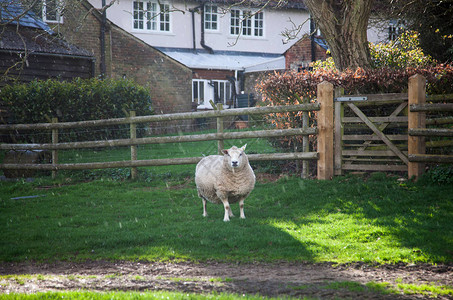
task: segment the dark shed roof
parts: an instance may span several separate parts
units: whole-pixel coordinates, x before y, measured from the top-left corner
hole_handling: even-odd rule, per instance
[[[0,50],[19,51],[28,51],[32,53],[46,53],[75,56],[83,56],[92,57],[91,53],[67,42],[57,37],[48,25],[40,19],[31,11],[25,12],[22,6],[18,0],[0,0],[0,26],[2,26],[0,32]]]
[[[36,15],[33,11],[30,10],[25,13],[24,9],[20,2],[16,0],[0,0],[0,24],[10,24],[15,25],[19,24],[21,26],[40,29],[44,30],[49,33],[53,35],[53,32],[49,26],[38,17]]]

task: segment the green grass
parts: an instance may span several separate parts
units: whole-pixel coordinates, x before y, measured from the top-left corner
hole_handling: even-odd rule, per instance
[[[236,300],[240,299],[249,300],[280,299],[288,299],[287,297],[281,298],[269,298],[256,295],[242,295],[222,293],[218,294],[217,293],[209,294],[192,294],[173,292],[157,292],[153,291],[137,292],[110,292],[106,293],[82,291],[75,292],[53,292],[30,294],[0,294],[0,299],[64,299],[81,299],[104,300],[118,299],[125,300],[131,299],[170,300],[185,300],[189,299],[198,300],[209,300],[213,299],[220,300]]]
[[[201,200],[197,196],[192,177],[138,182],[102,180],[66,185],[55,185],[51,182],[38,180],[30,183],[24,181],[0,183],[0,223],[2,227],[0,234],[0,261],[115,259],[138,260],[172,260],[271,261],[280,260],[318,262],[328,261],[342,263],[358,261],[374,263],[419,262],[438,263],[453,262],[453,185],[432,185],[425,182],[401,184],[394,178],[377,173],[366,181],[356,177],[338,177],[331,181],[302,180],[290,177],[274,183],[259,183],[245,203],[246,220],[234,218],[228,223],[223,222],[223,207],[208,204],[209,217],[202,218]],[[40,196],[35,198],[11,198],[33,195]],[[238,206],[233,204],[233,212],[238,215]]]

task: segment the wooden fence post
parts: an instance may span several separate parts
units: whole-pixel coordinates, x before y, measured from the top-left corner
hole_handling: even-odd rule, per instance
[[[426,81],[425,77],[419,74],[417,74],[409,78],[408,89],[408,130],[413,129],[420,128],[422,129],[426,127],[426,112],[411,112],[410,107],[413,104],[425,104],[426,100]],[[425,154],[425,137],[421,136],[414,136],[408,135],[408,155]],[[416,180],[424,171],[425,164],[418,162],[408,162],[408,177],[410,178],[414,176]]]
[[[333,85],[328,82],[324,81],[317,85],[317,100],[321,105],[317,120],[318,133],[317,142],[317,152],[319,153],[319,157],[317,167],[317,178],[323,180],[327,180],[332,178],[334,174],[334,155],[333,132],[334,127],[333,124]]]
[[[52,144],[57,144],[58,142],[58,129],[52,129]],[[57,165],[58,163],[58,150],[52,150],[52,163],[53,165]],[[56,170],[52,170],[52,178],[55,179],[57,174],[57,172]],[[58,123],[58,118],[52,118],[52,123]]]
[[[336,101],[334,104],[334,115],[335,113],[334,120],[335,128],[334,145],[335,149],[334,154],[334,175],[342,175],[342,165],[343,167],[342,155],[343,145],[342,138],[344,134],[343,122],[344,112],[344,106],[342,102]],[[336,88],[334,92],[335,94],[335,98],[339,97],[344,95],[344,88]]]
[[[302,165],[302,169],[301,178],[308,178],[309,176],[309,163],[307,160],[303,160]],[[304,111],[303,113],[302,111],[302,127],[303,129],[307,129],[309,124],[309,116],[308,111]],[[302,145],[302,152],[309,152],[309,136],[303,136]],[[303,104],[305,104],[309,103],[309,98],[305,97],[303,99]]]
[[[133,161],[137,160],[137,145],[132,145],[130,146],[131,154],[131,160]],[[130,125],[130,138],[132,139],[136,139],[136,124],[131,122]],[[132,167],[131,170],[131,177],[133,180],[137,179],[137,173],[138,175],[137,167]],[[136,116],[136,112],[134,111],[130,111],[129,116],[131,118]]]

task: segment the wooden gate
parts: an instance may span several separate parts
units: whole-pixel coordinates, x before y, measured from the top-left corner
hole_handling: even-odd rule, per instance
[[[408,94],[375,94],[371,95],[349,96],[335,97],[335,175],[340,175],[345,171],[402,171],[407,172],[409,162],[407,154],[407,126],[408,122],[407,111]]]

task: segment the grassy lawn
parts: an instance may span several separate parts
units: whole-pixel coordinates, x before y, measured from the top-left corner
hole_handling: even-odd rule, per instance
[[[281,260],[290,261],[349,263],[358,261],[370,263],[453,263],[453,184],[436,184],[431,180],[423,179],[416,183],[377,173],[365,179],[353,176],[336,177],[331,181],[302,180],[297,177],[283,177],[276,182],[259,182],[245,204],[246,219],[233,218],[229,223],[223,223],[223,206],[208,204],[209,217],[203,219],[201,201],[197,196],[193,178],[195,165],[139,168],[140,179],[135,182],[128,180],[130,169],[116,169],[59,172],[58,178],[40,177],[32,181],[0,181],[0,261],[107,260],[189,261],[272,262]],[[190,294],[148,291],[140,292],[100,292],[78,291],[30,294],[0,294],[0,299],[58,299],[62,298],[89,299],[264,299],[260,296],[225,294]],[[435,285],[399,285],[391,288],[389,283],[370,282],[366,285],[347,281],[326,283],[326,289],[364,290],[379,294],[395,293],[440,295],[453,293],[452,288]],[[217,154],[216,142],[199,142],[194,143],[139,146],[138,159],[198,156]],[[130,159],[129,149],[125,147],[107,151],[60,151],[60,162],[64,163],[101,161]],[[225,141],[225,147],[248,143],[247,153],[276,152],[267,140],[256,139],[251,141]],[[257,172],[274,172],[280,168],[277,162],[251,163]],[[440,183],[445,175],[440,168],[435,179]],[[232,206],[235,216],[240,212],[236,203]]]
[[[385,263],[408,262],[424,262],[437,263],[453,261],[453,186],[418,183],[398,183],[395,177],[377,174],[365,181],[357,177],[338,177],[331,181],[302,180],[295,177],[284,178],[274,183],[258,183],[245,204],[246,220],[235,218],[229,223],[223,223],[223,207],[216,205],[208,205],[209,217],[203,219],[201,206],[192,177],[167,178],[135,182],[103,179],[75,184],[56,184],[45,180],[10,182],[0,182],[0,221],[3,226],[0,236],[0,261],[113,259],[173,260],[272,261],[279,260],[319,262],[328,261],[341,263],[359,261]],[[233,204],[233,210],[238,216],[238,207]]]

